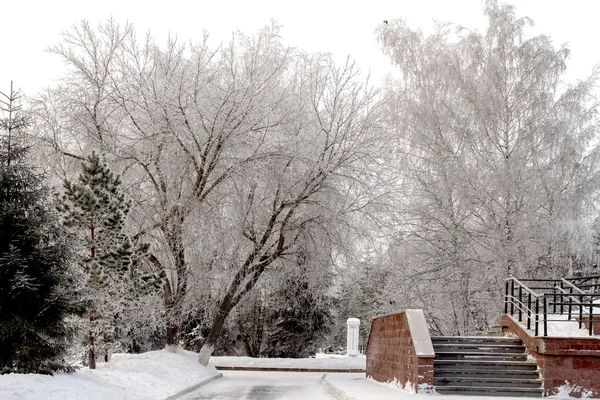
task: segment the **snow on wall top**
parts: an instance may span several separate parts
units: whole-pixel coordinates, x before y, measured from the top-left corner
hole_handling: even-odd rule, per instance
[[[422,310],[418,309],[409,309],[405,311],[412,338],[415,351],[418,356],[428,356],[432,357],[435,355],[428,329]]]

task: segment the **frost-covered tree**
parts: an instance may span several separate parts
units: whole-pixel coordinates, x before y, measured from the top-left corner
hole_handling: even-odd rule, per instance
[[[12,90],[7,94],[0,92],[0,374],[13,372],[26,373],[50,373],[60,370],[71,370],[62,357],[74,333],[73,327],[66,322],[66,318],[82,314],[85,310],[85,304],[82,300],[77,274],[73,266],[73,255],[70,243],[59,223],[59,217],[53,209],[51,196],[44,184],[43,176],[24,160],[28,149],[22,145],[22,136],[28,120],[20,113],[19,94]]]
[[[233,267],[229,282],[221,298],[217,314],[199,356],[201,363],[206,364],[215,345],[226,317],[253,287],[267,269],[286,268],[285,261],[302,251],[305,243],[322,241],[321,246],[329,247],[338,240],[345,241],[341,230],[354,210],[360,210],[368,200],[368,194],[361,198],[368,186],[363,177],[370,173],[368,162],[371,156],[378,153],[379,111],[376,92],[362,79],[354,64],[336,65],[330,57],[318,54],[304,56],[291,71],[297,76],[287,87],[287,91],[299,109],[295,117],[288,122],[272,128],[273,135],[264,136],[264,145],[260,147],[266,156],[247,164],[246,173],[235,180],[236,190],[242,193],[236,206],[237,234],[235,258],[230,259]]]
[[[256,289],[248,294],[243,302],[238,305],[230,317],[229,330],[233,330],[238,339],[242,343],[238,347],[243,349],[245,355],[253,357],[281,357],[298,358],[314,355],[328,333],[332,324],[331,318],[332,300],[329,292],[333,283],[331,270],[324,265],[319,268],[314,268],[308,255],[299,253],[293,261],[298,265],[290,266],[284,271],[272,271],[262,278]]]
[[[136,260],[148,250],[148,244],[141,243],[134,246],[125,231],[125,222],[130,209],[130,204],[122,190],[120,177],[112,172],[106,163],[93,151],[82,164],[82,170],[76,182],[65,180],[63,193],[59,198],[59,210],[63,217],[63,225],[70,229],[81,242],[81,266],[87,277],[86,287],[95,304],[89,315],[88,356],[90,368],[95,368],[96,353],[99,349],[108,362],[108,352],[120,347],[119,337],[123,334],[127,307],[131,307],[138,297],[160,287],[162,278],[161,274],[143,274],[135,265]]]
[[[279,44],[277,27],[263,29],[256,37],[247,37],[237,32],[231,44],[216,50],[210,49],[206,40],[188,48],[172,40],[165,48],[157,46],[150,36],[145,43],[139,43],[131,25],[122,29],[112,20],[95,29],[85,22],[64,35],[64,41],[51,49],[74,67],[72,78],[65,79],[61,88],[50,92],[37,105],[38,119],[47,134],[40,136],[42,142],[68,158],[79,158],[83,147],[99,148],[117,162],[128,167],[130,193],[137,206],[133,212],[140,225],[136,236],[152,238],[154,244],[150,259],[158,270],[168,270],[164,291],[164,306],[166,315],[167,349],[179,345],[179,328],[185,308],[191,264],[186,251],[186,241],[192,236],[204,241],[203,230],[190,230],[197,207],[206,203],[211,209],[218,188],[249,160],[258,156],[261,134],[280,123],[287,114],[275,111],[287,105],[282,96],[284,88],[279,82],[290,60],[288,50]],[[85,51],[91,46],[99,50],[93,54]],[[65,115],[78,115],[65,122]]]
[[[488,20],[487,31],[483,33],[441,24],[430,37],[410,28],[402,21],[392,21],[378,30],[383,50],[397,66],[399,75],[388,83],[390,126],[397,134],[395,148],[403,169],[399,173],[403,187],[404,233],[395,250],[404,256],[391,262],[398,265],[397,278],[389,287],[395,290],[402,284],[403,305],[423,307],[431,311],[430,322],[444,332],[460,334],[483,328],[497,317],[501,301],[502,281],[510,275],[544,277],[569,274],[574,265],[590,259],[592,246],[589,224],[593,192],[598,188],[597,106],[594,94],[598,73],[572,86],[564,82],[568,51],[565,47],[555,48],[548,35],[529,36],[527,30],[532,20],[517,17],[513,7],[490,0],[484,2],[484,13]]]
[[[40,143],[49,145],[64,166],[88,148],[101,149],[122,172],[134,205],[131,214],[136,227],[134,236],[153,242],[149,259],[157,270],[167,270],[164,292],[167,349],[179,345],[182,321],[206,316],[196,332],[207,330],[201,358],[206,363],[219,338],[228,315],[256,285],[264,272],[272,268],[285,270],[305,242],[324,240],[323,246],[347,246],[350,214],[364,211],[374,191],[366,175],[376,176],[369,163],[378,153],[379,116],[377,94],[351,61],[338,66],[329,55],[307,54],[283,44],[278,24],[272,24],[249,36],[236,31],[231,42],[213,50],[206,40],[187,46],[171,40],[161,48],[151,37],[140,43],[130,25],[122,29],[112,20],[95,30],[85,22],[65,34],[63,42],[51,49],[73,67],[68,77],[35,104],[41,127]]]

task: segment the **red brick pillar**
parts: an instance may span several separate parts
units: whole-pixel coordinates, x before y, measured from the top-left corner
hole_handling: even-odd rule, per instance
[[[420,389],[433,386],[433,367],[434,351],[422,311],[418,310],[407,310],[400,313],[377,317],[373,319],[369,336],[366,355],[367,359],[366,368],[366,376],[381,382],[392,382],[404,388],[416,392]]]

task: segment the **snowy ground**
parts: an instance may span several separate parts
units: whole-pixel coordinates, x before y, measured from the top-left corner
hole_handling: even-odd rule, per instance
[[[267,372],[245,371],[223,371],[223,377],[177,400],[218,400],[222,399],[251,400],[281,399],[290,400],[333,400],[320,383],[323,373],[305,372]]]
[[[8,374],[0,376],[0,400],[77,400],[81,399],[140,400],[165,399],[219,373],[211,366],[206,368],[197,363],[195,352],[180,351],[175,354],[164,351],[156,351],[138,355],[116,354],[109,364],[100,363],[95,371],[84,368],[73,374],[57,374],[53,376]],[[383,384],[366,379],[364,373],[329,373],[225,371],[223,377],[179,398],[179,400],[212,399],[306,399],[316,400],[332,398],[329,393],[335,392],[338,399],[373,400],[399,399],[404,400],[430,400],[441,398],[436,394],[414,394],[390,384]],[[364,368],[365,356],[356,358],[322,355],[317,358],[305,359],[269,359],[258,360],[245,357],[216,357],[211,362],[222,360],[239,366],[248,364],[300,368],[311,366],[315,368]],[[453,400],[488,400],[494,397],[462,396],[443,396]],[[503,397],[498,399],[511,400]]]
[[[145,400],[164,399],[218,373],[213,366],[203,367],[197,361],[196,353],[181,350],[174,354],[161,350],[137,355],[115,354],[109,363],[99,362],[96,370],[84,368],[73,374],[56,374],[52,376],[30,374],[26,375],[16,374],[0,375],[0,400],[78,400],[82,399],[99,400],[111,399],[134,400]]]
[[[357,357],[351,357],[325,354],[319,353],[315,358],[297,359],[273,358],[230,357],[211,357],[210,364],[216,366],[239,367],[243,366],[262,367],[295,368],[350,369],[365,369],[366,365],[366,358],[363,354]]]

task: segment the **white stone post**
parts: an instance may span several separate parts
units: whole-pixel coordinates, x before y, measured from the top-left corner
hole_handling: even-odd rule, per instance
[[[353,357],[358,356],[359,352],[358,349],[360,320],[357,318],[349,318],[347,321],[347,355]]]

